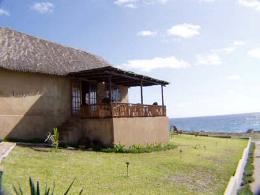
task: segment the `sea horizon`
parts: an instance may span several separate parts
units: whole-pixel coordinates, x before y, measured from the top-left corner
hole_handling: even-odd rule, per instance
[[[170,124],[171,126],[175,126],[179,129],[185,130],[188,131],[198,131],[219,132],[245,132],[250,129],[252,129],[256,131],[260,131],[260,112],[253,112],[251,113],[229,114],[224,115],[206,116],[186,117],[174,118],[170,118]]]

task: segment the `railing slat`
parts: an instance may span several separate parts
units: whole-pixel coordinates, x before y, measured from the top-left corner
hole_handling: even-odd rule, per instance
[[[85,105],[81,106],[80,114],[81,118],[102,118],[121,117],[149,117],[166,116],[166,106],[152,105],[133,104],[123,103],[112,103],[110,104],[103,104],[89,105]]]

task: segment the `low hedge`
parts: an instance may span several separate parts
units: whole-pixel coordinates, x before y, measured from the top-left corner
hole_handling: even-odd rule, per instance
[[[175,149],[177,146],[173,144],[151,144],[144,146],[139,145],[135,145],[128,147],[123,146],[125,145],[118,144],[111,148],[104,148],[99,151],[110,153],[148,153],[160,151],[164,151],[168,150]]]
[[[241,183],[241,188],[238,192],[239,195],[253,195],[253,192],[251,190],[250,185],[254,180],[253,176],[254,170],[254,155],[255,145],[256,144],[252,143],[250,148],[249,149],[249,153],[247,163],[244,170],[242,184]]]

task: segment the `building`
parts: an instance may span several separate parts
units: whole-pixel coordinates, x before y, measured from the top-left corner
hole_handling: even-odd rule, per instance
[[[111,146],[118,143],[128,146],[135,144],[167,143],[169,139],[168,119],[166,115],[166,109],[163,98],[163,89],[168,82],[116,68],[112,66],[104,60],[92,54],[47,41],[5,28],[0,28],[0,138],[21,141],[43,141],[49,132],[55,127],[59,128],[62,142],[69,144],[78,144],[82,142],[98,143],[104,146]],[[143,105],[143,88],[153,85],[161,85],[162,104]],[[128,88],[140,86],[140,104],[132,104],[128,102]]]

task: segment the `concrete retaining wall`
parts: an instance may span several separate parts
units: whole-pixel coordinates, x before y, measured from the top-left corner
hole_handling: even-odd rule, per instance
[[[237,195],[237,193],[240,188],[240,186],[242,182],[243,177],[244,169],[247,163],[249,153],[249,149],[250,149],[252,143],[251,142],[251,137],[248,142],[248,144],[246,148],[244,149],[242,157],[239,162],[236,170],[235,175],[230,178],[229,182],[224,194],[227,195]]]

